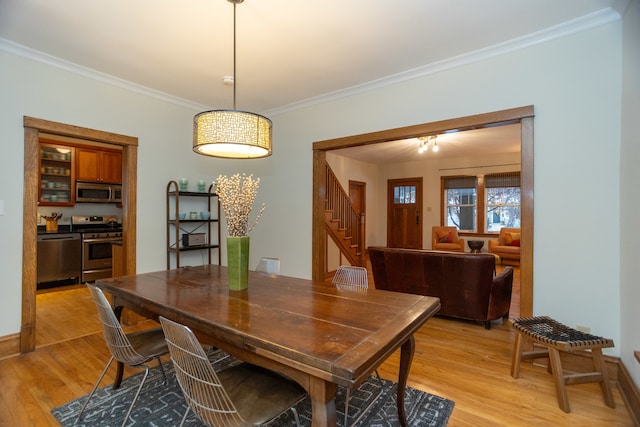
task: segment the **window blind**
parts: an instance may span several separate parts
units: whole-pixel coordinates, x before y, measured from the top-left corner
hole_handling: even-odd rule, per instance
[[[478,187],[477,186],[477,177],[473,176],[460,176],[456,177],[444,177],[443,180],[444,189],[474,188]]]
[[[485,175],[484,179],[486,188],[511,187],[520,187],[520,172],[509,172],[505,173],[490,174]]]

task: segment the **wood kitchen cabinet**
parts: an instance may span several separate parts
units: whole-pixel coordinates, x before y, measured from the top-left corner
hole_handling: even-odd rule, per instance
[[[77,148],[76,153],[76,179],[80,181],[112,183],[122,183],[122,153],[116,150],[112,150]]]

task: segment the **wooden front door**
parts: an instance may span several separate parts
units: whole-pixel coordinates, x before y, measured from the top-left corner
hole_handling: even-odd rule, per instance
[[[388,180],[388,191],[387,204],[388,208],[387,225],[387,247],[415,249],[422,249],[422,178],[405,178],[407,179]]]

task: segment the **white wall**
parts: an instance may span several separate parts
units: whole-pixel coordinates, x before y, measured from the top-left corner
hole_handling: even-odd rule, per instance
[[[274,123],[274,154],[271,158],[250,161],[210,159],[193,154],[190,147],[192,110],[104,84],[0,51],[0,94],[0,139],[3,149],[0,166],[5,215],[0,217],[2,289],[0,304],[0,337],[20,331],[21,255],[19,250],[22,234],[23,115],[139,137],[140,141],[138,180],[138,272],[164,269],[164,190],[167,180],[185,176],[191,180],[214,179],[220,173],[251,172],[263,179],[256,203],[268,202],[265,215],[252,234],[251,252],[253,264],[262,256],[280,257],[283,274],[304,277],[311,276],[312,143],[316,141],[534,104],[535,108],[535,212],[534,314],[548,314],[567,324],[590,326],[593,333],[613,338],[618,346],[610,353],[618,355],[621,347],[620,220],[621,58],[622,37],[620,20],[509,53],[344,98],[271,116]]]
[[[621,232],[620,236],[621,256],[621,337],[620,342],[621,356],[625,365],[634,377],[636,384],[640,384],[640,364],[633,356],[633,351],[640,351],[640,334],[637,329],[640,324],[640,311],[638,307],[640,300],[640,264],[639,260],[640,248],[640,200],[638,186],[640,182],[640,169],[637,165],[640,161],[640,130],[638,123],[640,112],[640,2],[636,1],[631,2],[623,22],[624,41],[623,56],[622,137],[621,160]]]

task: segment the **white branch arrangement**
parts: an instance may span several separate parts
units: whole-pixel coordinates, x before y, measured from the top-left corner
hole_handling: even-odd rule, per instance
[[[226,218],[229,236],[234,237],[248,236],[259,221],[267,205],[263,204],[259,212],[253,225],[249,228],[249,217],[260,183],[260,177],[254,180],[252,175],[236,174],[230,177],[221,174],[214,183],[218,197],[223,209]]]

